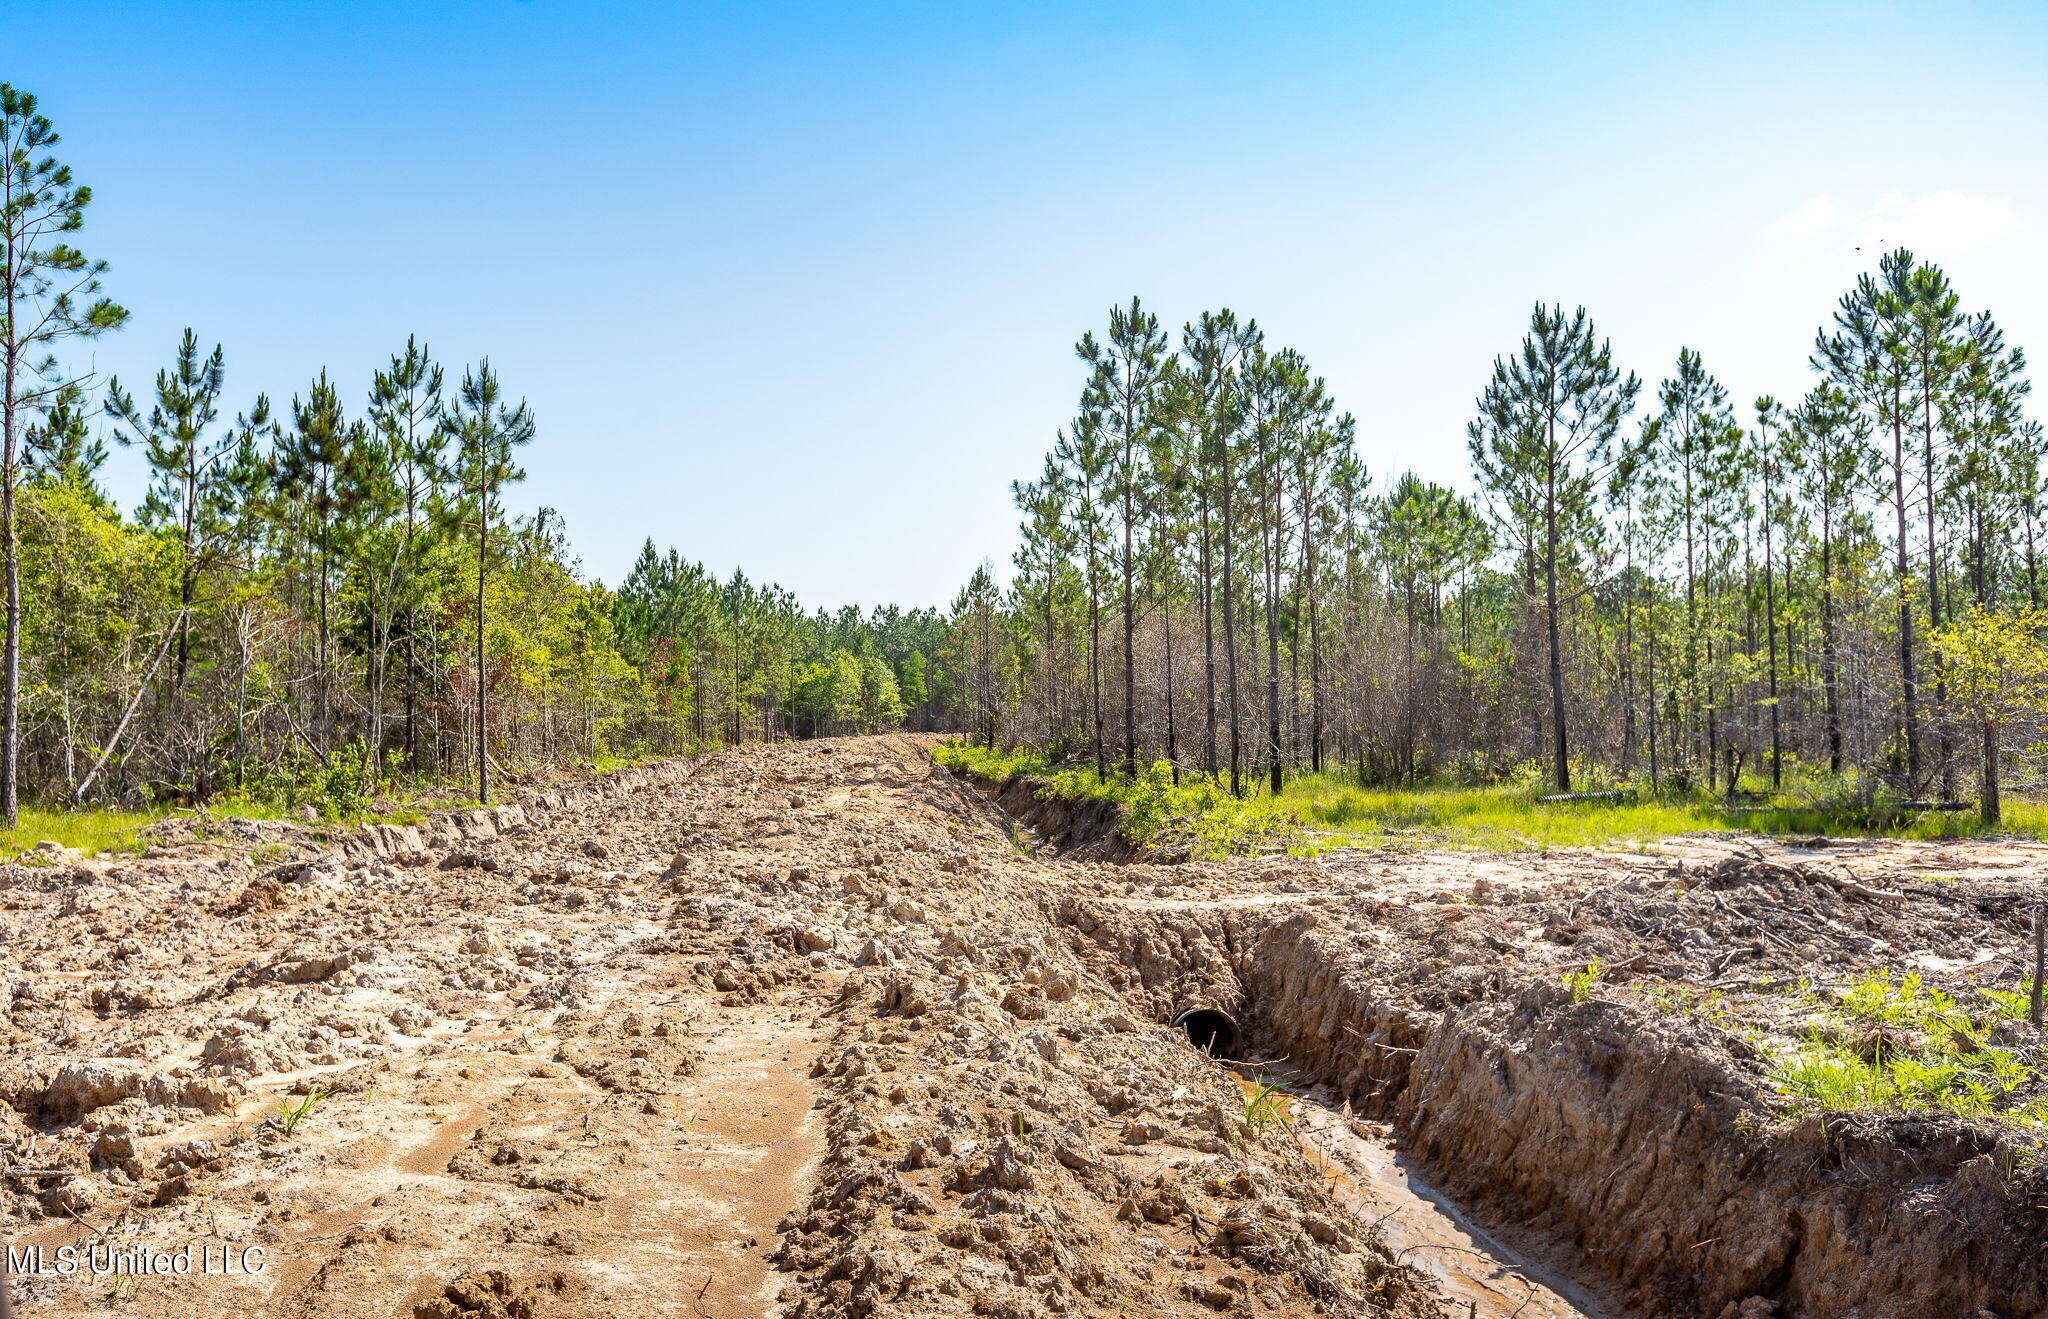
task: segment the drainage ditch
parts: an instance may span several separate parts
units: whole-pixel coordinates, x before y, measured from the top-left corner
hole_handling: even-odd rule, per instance
[[[2048,1278],[2038,1246],[2048,1213],[2016,1194],[1996,1133],[1952,1119],[1896,1115],[1773,1123],[1740,1041],[1699,1020],[1572,992],[1554,977],[1456,963],[1363,921],[1238,900],[1063,899],[1049,901],[1047,914],[1079,958],[1153,1019],[1177,1024],[1193,1045],[1295,1088],[1298,1133],[1330,1166],[1363,1222],[1377,1223],[1406,1261],[1436,1275],[1463,1314],[1743,1319],[2034,1316],[2048,1308]]]
[[[1608,1319],[1592,1294],[1559,1271],[1505,1245],[1433,1186],[1393,1144],[1391,1128],[1353,1116],[1348,1101],[1337,1100],[1284,1060],[1246,1059],[1242,1029],[1229,1013],[1210,1007],[1189,1007],[1174,1015],[1171,1025],[1184,1033],[1190,1045],[1257,1083],[1272,1083],[1288,1095],[1283,1108],[1286,1130],[1324,1173],[1341,1203],[1376,1230],[1397,1259],[1426,1272],[1465,1319]]]

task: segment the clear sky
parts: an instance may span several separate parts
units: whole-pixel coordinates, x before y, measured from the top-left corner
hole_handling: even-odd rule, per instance
[[[1803,393],[1812,332],[1882,245],[1913,243],[2037,355],[2048,350],[2048,5],[2037,3],[1506,3],[724,4],[461,0],[426,3],[6,3],[11,40],[0,76],[38,94],[96,203],[80,245],[113,263],[108,288],[134,312],[129,329],[93,348],[94,366],[144,386],[187,324],[228,351],[230,413],[262,389],[282,402],[324,365],[359,399],[375,366],[416,332],[453,368],[487,353],[541,423],[520,502],[557,506],[589,571],[615,585],[644,539],[790,587],[809,604],[943,604],[983,557],[1004,565],[1015,541],[1008,482],[1033,475],[1082,383],[1071,342],[1135,292],[1173,325],[1226,304],[1304,352],[1360,423],[1360,450],[1381,481],[1403,468],[1464,483],[1463,427],[1493,355],[1513,346],[1535,299],[1582,303],[1650,387],[1686,344],[1741,398]],[[115,459],[116,492],[139,495],[138,458]]]

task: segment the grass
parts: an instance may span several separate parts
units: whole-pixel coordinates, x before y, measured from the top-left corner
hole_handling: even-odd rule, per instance
[[[88,854],[137,851],[139,831],[169,813],[169,809],[135,810],[98,806],[70,809],[25,805],[20,809],[18,826],[10,831],[0,830],[0,854],[17,854],[42,841],[53,841]]]
[[[137,853],[145,846],[141,831],[178,811],[169,806],[134,809],[96,805],[76,808],[24,805],[15,830],[0,830],[0,856],[20,855],[43,841],[53,841],[88,855]],[[372,822],[398,824],[418,823],[431,811],[468,805],[469,799],[444,791],[436,795],[412,799],[387,810],[366,809],[322,814],[320,823],[349,825]],[[298,808],[271,799],[239,799],[214,803],[215,813],[259,820],[300,819]]]
[[[1073,799],[1106,798],[1122,802],[1132,815],[1124,836],[1141,847],[1182,843],[1199,859],[1280,848],[1303,856],[1345,845],[1491,851],[1634,845],[1683,834],[1720,833],[1894,837],[1931,840],[1974,837],[2048,838],[2048,803],[2007,800],[2003,825],[1987,829],[1972,812],[1913,812],[1862,797],[1851,781],[1793,773],[1784,792],[1767,793],[1763,784],[1744,785],[1766,799],[1737,807],[1702,794],[1646,796],[1633,801],[1542,802],[1549,790],[1525,773],[1512,782],[1481,786],[1371,787],[1341,773],[1297,774],[1276,797],[1261,790],[1235,799],[1214,780],[1185,770],[1176,786],[1167,767],[1158,763],[1134,781],[1115,774],[1105,781],[1088,768],[1056,765],[1034,748],[994,751],[964,743],[946,743],[933,753],[940,763],[998,780],[1019,772],[1045,779],[1047,795]]]
[[[447,781],[400,775],[357,786],[362,790],[335,795],[308,773],[292,781],[276,781],[214,798],[207,807],[212,815],[301,822],[306,807],[315,809],[318,824],[351,826],[369,823],[415,825],[434,812],[474,806],[473,786],[467,780]],[[137,853],[145,846],[141,834],[147,827],[180,811],[171,805],[131,808],[97,805],[72,808],[24,803],[15,830],[0,830],[0,857],[16,857],[43,841],[53,841],[89,855]],[[645,763],[659,757],[607,755],[578,767],[601,773]]]
[[[1170,765],[1158,761],[1136,780],[1115,776],[1105,780],[1091,769],[1055,766],[1034,749],[996,751],[964,742],[946,742],[933,750],[935,762],[997,782],[1019,773],[1042,779],[1041,797],[1071,800],[1107,799],[1122,804],[1127,814],[1119,833],[1135,847],[1159,850],[1184,850],[1195,859],[1210,859],[1302,845],[1300,826],[1290,810],[1269,800],[1236,798],[1209,776],[1184,771],[1176,785]]]
[[[1596,956],[1580,970],[1563,973],[1562,979],[1571,994],[1573,1003],[1584,1002],[1591,994],[1599,979],[1601,971],[1601,960]]]
[[[296,1104],[288,1098],[280,1100],[272,1119],[283,1136],[290,1137],[302,1123],[310,1119],[323,1101],[338,1092],[334,1089],[316,1084]]]
[[[1234,1073],[1233,1078],[1241,1090],[1242,1110],[1239,1115],[1241,1123],[1254,1139],[1260,1139],[1273,1125],[1286,1125],[1294,1096],[1288,1089],[1261,1076],[1250,1078]]]
[[[1705,797],[1662,796],[1629,802],[1541,802],[1543,790],[1521,784],[1468,787],[1372,788],[1328,773],[1296,777],[1277,799],[1309,828],[1328,833],[1327,846],[1418,846],[1497,851],[1639,843],[1687,833],[1755,833],[1789,835],[1882,836],[1928,839],[1994,836],[2048,838],[2048,803],[2007,802],[2003,826],[1985,828],[1972,813],[1900,813],[1854,805],[1815,804],[1820,794],[1809,787],[1779,794],[1771,801],[1747,808],[1731,807]]]

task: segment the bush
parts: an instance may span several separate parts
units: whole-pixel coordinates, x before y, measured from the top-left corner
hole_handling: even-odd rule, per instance
[[[263,814],[275,811],[295,812],[310,805],[325,819],[353,818],[367,812],[374,797],[394,787],[403,776],[404,756],[393,751],[381,766],[365,739],[358,737],[323,760],[305,754],[279,765],[252,769],[237,788],[214,801],[214,807],[227,813]]]

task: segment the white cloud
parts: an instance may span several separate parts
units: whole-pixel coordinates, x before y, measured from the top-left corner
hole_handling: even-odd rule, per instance
[[[1891,248],[1906,245],[1938,262],[1943,255],[1993,242],[2018,232],[2023,224],[2011,205],[1999,199],[1944,191],[1910,199],[1897,193],[1886,196],[1864,216],[1859,236],[1864,247]]]
[[[1941,191],[1913,197],[1900,193],[1887,194],[1873,204],[1847,215],[1829,195],[1812,196],[1765,226],[1768,233],[1802,244],[1833,236],[1844,237],[1866,251],[1907,246],[1933,259],[2009,237],[2024,226],[2012,205],[1995,197],[1968,195],[1953,191]]]
[[[1830,197],[1818,195],[1807,199],[1792,211],[1771,222],[1768,226],[1769,232],[1802,241],[1811,241],[1833,226],[1839,217],[1839,209]]]

